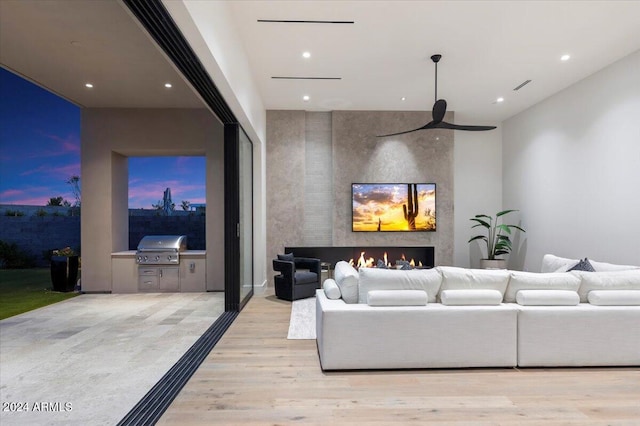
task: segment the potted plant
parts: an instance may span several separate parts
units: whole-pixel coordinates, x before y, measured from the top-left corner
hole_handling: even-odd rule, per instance
[[[51,260],[51,277],[54,291],[67,292],[74,290],[78,276],[79,262],[79,257],[75,251],[69,247],[66,247],[61,249],[53,250]]]
[[[496,258],[498,256],[510,253],[512,249],[512,243],[510,239],[513,230],[526,231],[522,228],[516,225],[501,223],[503,216],[518,210],[510,210],[506,210],[496,213],[495,218],[491,216],[483,214],[477,215],[469,220],[477,223],[471,228],[482,227],[486,229],[488,235],[477,235],[471,238],[468,242],[470,243],[476,240],[481,240],[485,241],[487,248],[487,259],[481,259],[481,268],[488,269],[506,269],[506,259]]]

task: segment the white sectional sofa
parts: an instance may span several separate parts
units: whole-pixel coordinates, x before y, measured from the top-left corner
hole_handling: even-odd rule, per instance
[[[336,265],[334,280],[327,280],[316,294],[316,320],[317,344],[323,370],[360,369],[572,366],[640,366],[640,267],[600,264],[601,272],[555,272],[571,268],[574,262],[568,258],[568,267],[550,265],[562,258],[544,256],[543,267],[554,272],[530,273],[501,270],[480,270],[445,267],[423,270],[402,271],[378,269],[361,269],[359,273],[344,261]]]

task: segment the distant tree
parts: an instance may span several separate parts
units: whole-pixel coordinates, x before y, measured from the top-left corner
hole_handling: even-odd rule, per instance
[[[72,189],[72,192],[74,196],[75,200],[73,207],[80,207],[81,203],[81,194],[80,181],[80,177],[76,175],[72,175],[66,182],[67,184],[71,185]]]
[[[191,202],[186,200],[183,200],[181,203],[181,207],[183,211],[189,211],[189,210],[191,206]]]
[[[47,206],[65,206],[69,207],[70,205],[69,201],[64,200],[62,196],[57,196],[59,197],[54,197],[50,198],[46,205]]]

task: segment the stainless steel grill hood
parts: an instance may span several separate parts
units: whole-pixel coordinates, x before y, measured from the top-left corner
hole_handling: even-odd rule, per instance
[[[184,235],[179,236],[173,235],[150,235],[142,238],[138,244],[136,256],[136,263],[141,264],[179,264],[179,253],[187,250],[187,237]]]

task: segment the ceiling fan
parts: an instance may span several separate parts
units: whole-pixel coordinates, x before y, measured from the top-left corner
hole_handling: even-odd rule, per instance
[[[409,133],[420,130],[435,129],[445,129],[471,131],[484,131],[496,129],[496,126],[457,125],[443,121],[446,111],[447,105],[446,100],[437,98],[437,65],[443,55],[438,54],[430,56],[435,65],[435,102],[432,109],[432,121],[419,128],[401,132],[376,136],[379,137],[383,137],[394,136]]]

